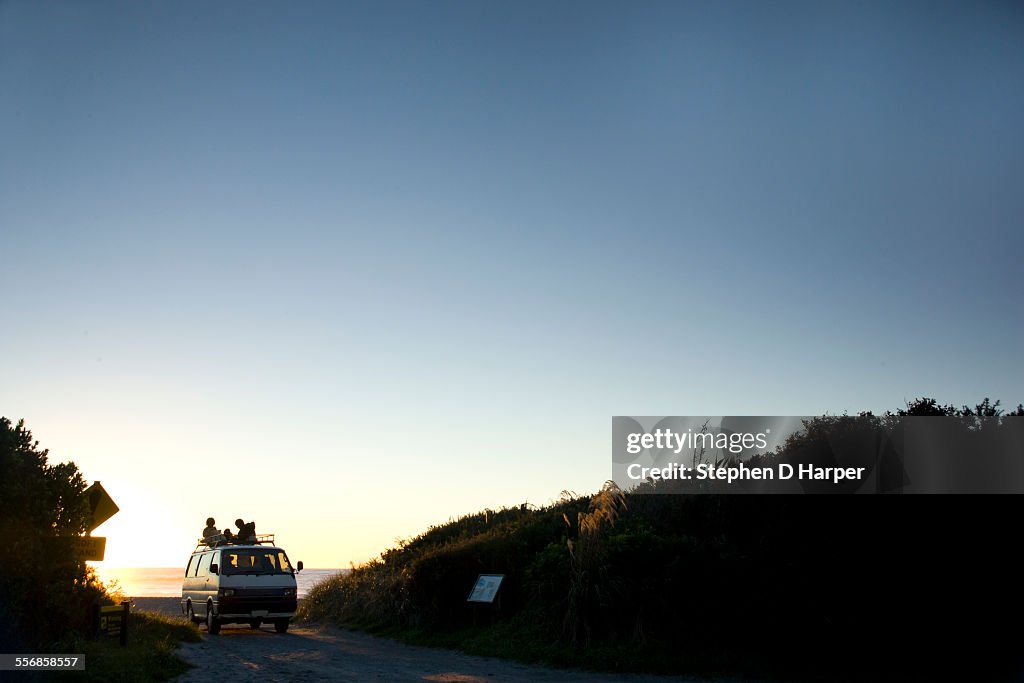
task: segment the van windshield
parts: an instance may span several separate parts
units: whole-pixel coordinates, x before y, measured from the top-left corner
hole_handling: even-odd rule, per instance
[[[223,551],[221,570],[225,575],[244,574],[292,574],[292,568],[284,551],[278,549],[272,550],[245,549],[247,550],[239,550]]]

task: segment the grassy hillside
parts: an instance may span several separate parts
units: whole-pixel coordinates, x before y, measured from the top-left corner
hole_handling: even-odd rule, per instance
[[[813,679],[899,679],[963,671],[971,680],[1000,679],[1022,670],[1015,632],[1000,625],[1005,614],[1017,614],[1024,606],[1013,540],[1022,509],[1019,496],[840,496],[624,495],[610,483],[590,497],[567,496],[551,507],[486,510],[436,527],[382,554],[377,560],[318,586],[304,603],[301,617],[395,635],[412,641],[458,647],[471,652],[619,670],[769,675]],[[494,609],[466,604],[467,595],[479,573],[505,573],[499,604]],[[805,439],[776,457],[790,457],[808,445]],[[827,418],[846,430],[859,418]]]

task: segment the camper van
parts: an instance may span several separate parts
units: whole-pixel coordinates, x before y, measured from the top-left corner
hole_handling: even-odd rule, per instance
[[[229,543],[218,538],[201,540],[192,553],[186,567],[182,588],[181,608],[184,615],[194,623],[206,623],[209,634],[217,635],[223,623],[247,623],[256,630],[265,622],[273,623],[278,634],[286,632],[297,607],[297,589],[295,573],[304,567],[301,561],[293,568],[284,550],[275,544],[273,534],[263,534],[245,543]]]

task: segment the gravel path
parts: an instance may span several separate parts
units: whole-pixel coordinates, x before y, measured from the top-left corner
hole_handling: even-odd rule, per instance
[[[655,683],[693,679],[608,674],[544,668],[489,658],[471,656],[449,650],[409,646],[391,640],[338,629],[293,628],[286,634],[277,634],[269,626],[256,631],[243,627],[224,627],[219,636],[203,636],[202,643],[186,644],[179,653],[196,667],[179,679],[181,683],[207,683],[213,671],[219,680],[229,680],[233,683],[284,681],[299,683],[326,681],[356,681],[478,683],[606,683],[612,682]]]
[[[256,631],[245,625],[225,625],[218,636],[208,636],[203,630],[201,642],[184,644],[178,653],[195,667],[178,679],[179,683],[207,683],[212,677],[237,683],[356,681],[467,683],[664,683],[670,681],[698,681],[704,679],[623,674],[607,674],[524,665],[509,661],[467,655],[451,650],[410,646],[391,640],[334,628],[293,627],[287,634],[277,634],[269,624]],[[180,616],[177,599],[138,598],[136,604],[138,609]]]

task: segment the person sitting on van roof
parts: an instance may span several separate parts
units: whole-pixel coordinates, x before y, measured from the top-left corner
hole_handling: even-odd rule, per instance
[[[219,535],[220,531],[216,528],[215,523],[215,519],[211,517],[206,520],[206,526],[202,533],[202,538],[205,540],[210,538],[210,537]]]
[[[238,527],[238,531],[235,536],[236,542],[245,543],[256,543],[255,522],[250,522],[246,523],[240,518],[235,521],[235,525]]]
[[[207,526],[204,528],[201,542],[210,547],[217,547],[225,542],[225,536],[214,526],[216,521],[212,517],[207,519]]]

